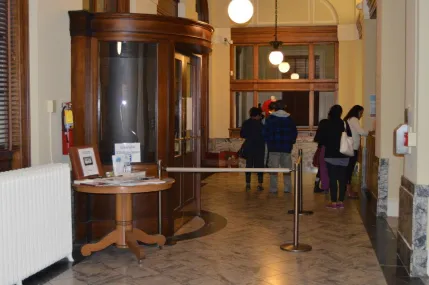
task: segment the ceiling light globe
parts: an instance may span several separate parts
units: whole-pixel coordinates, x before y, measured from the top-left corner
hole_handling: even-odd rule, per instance
[[[239,24],[243,24],[249,21],[252,18],[254,11],[253,3],[248,0],[232,0],[229,5],[228,8],[228,14],[231,20],[236,23]]]
[[[296,80],[300,78],[299,74],[297,73],[292,73],[291,75],[291,79]]]
[[[279,64],[279,71],[282,73],[287,73],[290,69],[290,64],[287,62],[283,62]]]
[[[273,50],[269,55],[269,59],[270,63],[274,65],[278,65],[283,62],[283,59],[284,57],[282,52],[277,50]]]

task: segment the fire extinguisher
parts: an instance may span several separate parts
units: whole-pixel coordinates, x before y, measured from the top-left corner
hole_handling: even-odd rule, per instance
[[[67,102],[62,104],[62,149],[63,155],[68,155],[69,153],[69,148],[73,146],[73,128],[74,124],[73,117],[72,106],[71,102]]]

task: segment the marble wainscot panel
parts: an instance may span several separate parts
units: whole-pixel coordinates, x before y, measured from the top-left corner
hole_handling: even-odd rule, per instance
[[[427,276],[427,258],[428,254],[427,247],[427,221],[428,209],[429,185],[416,185],[403,176],[402,178],[400,192],[398,235],[398,244],[397,251],[400,258],[411,276],[418,277]]]
[[[389,159],[384,158],[380,158],[379,160],[378,175],[378,193],[377,212],[377,216],[386,217],[387,217],[388,192],[388,186],[389,164]]]

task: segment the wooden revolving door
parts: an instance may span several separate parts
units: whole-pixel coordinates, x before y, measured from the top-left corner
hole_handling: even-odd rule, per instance
[[[100,156],[106,170],[111,170],[111,156],[115,153],[115,144],[130,143],[140,143],[140,160],[132,165],[134,170],[146,170],[149,175],[156,175],[156,163],[160,158],[166,166],[200,166],[201,156],[201,110],[207,106],[206,102],[200,102],[202,96],[207,96],[207,80],[201,80],[203,74],[208,74],[207,68],[208,55],[211,50],[212,27],[204,23],[182,18],[140,14],[92,13],[85,11],[69,11],[70,25],[72,64],[72,102],[75,120],[75,145],[97,145],[100,151]],[[75,242],[98,240],[115,227],[114,212],[115,198],[109,196],[75,193]],[[162,233],[170,237],[186,220],[185,213],[197,214],[200,207],[200,175],[190,174],[180,174],[175,177],[177,182],[172,189],[162,194]],[[133,214],[134,226],[150,234],[158,233],[158,196],[154,193],[133,195]]]

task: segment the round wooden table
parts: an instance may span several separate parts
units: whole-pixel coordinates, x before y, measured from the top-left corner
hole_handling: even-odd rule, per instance
[[[98,186],[80,185],[74,184],[73,186],[76,191],[91,194],[107,194],[116,195],[116,229],[108,234],[99,241],[95,243],[86,244],[81,249],[82,256],[89,256],[92,252],[96,252],[102,250],[115,243],[118,248],[129,248],[136,256],[139,262],[144,258],[144,250],[138,245],[138,241],[148,244],[156,244],[160,247],[165,246],[166,237],[160,234],[156,235],[149,235],[141,230],[133,227],[132,212],[132,194],[140,193],[157,192],[167,190],[171,188],[175,180],[170,178],[165,178],[163,184],[158,184],[131,186]]]

